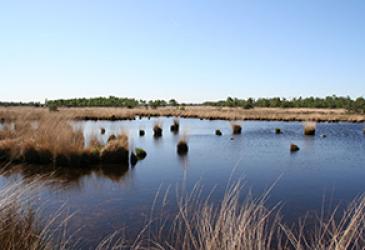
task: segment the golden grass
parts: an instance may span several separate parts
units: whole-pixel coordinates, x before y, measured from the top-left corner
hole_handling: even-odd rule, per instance
[[[128,155],[126,160],[124,155],[128,153],[128,140],[127,136],[123,135],[116,137],[116,139],[104,146],[94,140],[90,144],[86,149],[84,139],[82,131],[74,129],[71,125],[71,121],[60,116],[47,115],[36,121],[31,121],[26,117],[22,119],[18,119],[15,124],[15,129],[11,131],[11,135],[0,140],[0,159],[34,164],[53,164],[59,166],[78,166],[91,164],[99,162],[99,158],[104,161],[106,155],[112,155],[114,149],[116,154],[123,153],[123,161],[120,155],[119,158],[120,162],[128,163]]]
[[[316,123],[314,122],[305,122],[304,125],[304,135],[310,136],[314,136],[315,135],[316,127]]]
[[[340,121],[359,122],[365,122],[365,114],[356,114],[350,113],[343,109],[314,109],[292,108],[285,109],[281,108],[256,108],[247,110],[240,108],[219,107],[197,106],[188,106],[183,110],[173,107],[166,107],[155,109],[135,108],[131,109],[123,108],[101,108],[96,107],[90,108],[59,108],[59,112],[50,112],[45,108],[19,107],[0,107],[0,119],[7,121],[13,121],[26,115],[33,120],[37,120],[47,115],[60,116],[67,119],[86,120],[118,120],[135,119],[136,116],[148,117],[159,116],[171,116],[187,118],[197,118],[213,120],[265,120],[288,121],[297,121],[336,122]]]

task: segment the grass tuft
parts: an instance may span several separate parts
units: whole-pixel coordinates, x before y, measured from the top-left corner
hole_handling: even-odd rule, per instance
[[[174,119],[173,123],[170,127],[170,131],[176,134],[177,133],[179,132],[179,126],[180,128],[179,121],[180,120]]]
[[[316,131],[316,123],[312,122],[305,122],[304,125],[304,135],[309,136],[314,136]]]
[[[242,129],[241,125],[237,124],[232,124],[232,133],[235,135],[241,134],[242,130]]]
[[[158,138],[162,136],[162,131],[163,131],[160,125],[161,124],[155,124],[153,128],[154,136],[156,138]]]
[[[185,139],[182,139],[178,142],[177,147],[177,153],[180,155],[184,155],[188,153],[189,148],[187,143]]]
[[[216,129],[215,131],[215,135],[220,136],[222,136],[222,133],[220,129]]]
[[[292,152],[296,152],[300,150],[300,148],[295,144],[291,144],[290,147],[290,151]]]

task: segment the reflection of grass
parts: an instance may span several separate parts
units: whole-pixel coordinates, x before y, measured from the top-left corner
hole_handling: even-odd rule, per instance
[[[269,209],[266,206],[267,194],[255,199],[248,195],[242,202],[241,186],[237,184],[230,187],[220,202],[214,202],[202,196],[202,189],[195,187],[191,193],[179,194],[177,198],[177,212],[165,213],[163,210],[169,196],[166,194],[161,197],[157,195],[154,203],[162,197],[162,212],[156,214],[153,208],[150,214],[150,219],[141,229],[136,238],[127,238],[115,232],[97,244],[96,249],[122,249],[156,249],[178,249],[298,249],[361,249],[365,242],[363,236],[365,229],[365,198],[354,200],[342,214],[335,211],[328,217],[322,216],[316,220],[312,220],[308,223],[304,220],[295,227],[289,227],[282,221],[277,207]],[[37,184],[37,178],[32,182],[21,185],[14,183],[9,187],[1,189],[0,202],[0,244],[2,249],[60,249],[71,248],[78,243],[77,233],[67,232],[74,237],[58,237],[52,229],[55,219],[40,224],[40,217],[31,209],[27,209],[28,201],[33,201],[31,191]],[[74,218],[70,217],[65,219],[63,223]],[[60,218],[57,214],[52,218]]]

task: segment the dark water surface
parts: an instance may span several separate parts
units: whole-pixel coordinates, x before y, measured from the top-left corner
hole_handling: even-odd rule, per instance
[[[230,177],[232,182],[243,177],[247,187],[251,189],[254,195],[261,194],[276,182],[268,201],[268,207],[281,202],[284,220],[290,223],[305,215],[309,211],[320,211],[321,207],[330,208],[339,205],[345,205],[365,191],[365,137],[362,131],[364,124],[341,123],[318,123],[315,137],[304,137],[303,132],[303,124],[296,122],[266,122],[252,121],[238,122],[244,127],[241,135],[232,136],[230,123],[226,121],[210,121],[195,119],[180,119],[180,132],[178,136],[170,132],[169,128],[173,118],[112,122],[96,121],[79,122],[76,126],[83,128],[86,138],[96,135],[105,142],[110,134],[124,131],[129,135],[131,147],[143,147],[149,155],[134,167],[111,167],[105,166],[101,169],[94,171],[85,170],[81,171],[69,169],[50,176],[58,182],[47,185],[41,185],[39,199],[42,206],[41,213],[46,217],[62,207],[70,213],[75,213],[69,225],[72,229],[82,227],[80,235],[83,246],[92,246],[107,234],[126,226],[130,231],[142,224],[149,213],[157,191],[165,192],[170,185],[173,198],[176,186],[185,186],[189,191],[198,181],[207,193],[214,187],[213,201],[220,201]],[[17,178],[34,178],[36,173],[43,173],[40,167],[31,170],[27,166],[12,174],[0,177],[0,184],[3,185]],[[179,157],[176,153],[176,144],[183,135],[188,140],[189,152],[186,157]],[[162,138],[155,140],[151,131],[155,122],[160,122],[164,129]],[[300,151],[293,154],[289,152],[289,143],[295,143],[300,147]],[[223,131],[223,137],[214,136],[214,132],[218,127]],[[140,128],[145,129],[147,134],[143,137],[139,137],[138,132]],[[281,128],[284,134],[275,134],[275,127]],[[99,132],[100,127],[106,128],[106,134],[102,136]],[[170,209],[174,209],[175,204],[172,200],[169,204]],[[326,134],[327,138],[322,138],[320,134]]]

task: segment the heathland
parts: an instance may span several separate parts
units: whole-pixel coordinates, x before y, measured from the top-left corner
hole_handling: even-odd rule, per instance
[[[137,107],[133,108],[119,107],[58,107],[51,112],[49,108],[43,107],[0,107],[0,121],[12,121],[26,117],[32,120],[37,120],[52,113],[53,116],[63,117],[63,119],[80,120],[125,120],[136,119],[136,117],[142,117],[173,116],[187,118],[195,118],[213,120],[262,120],[285,121],[305,121],[328,122],[337,122],[341,121],[356,122],[365,122],[365,114],[352,112],[345,109],[330,109],[308,108],[258,108],[246,109],[238,107],[191,106],[168,106],[155,108],[147,107]]]

